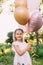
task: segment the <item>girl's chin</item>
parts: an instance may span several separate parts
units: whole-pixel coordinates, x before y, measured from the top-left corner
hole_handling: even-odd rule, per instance
[[[18,41],[22,41],[22,39],[18,39]]]

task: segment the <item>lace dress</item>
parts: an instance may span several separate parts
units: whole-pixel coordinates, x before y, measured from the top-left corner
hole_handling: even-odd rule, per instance
[[[27,53],[25,53],[21,56],[17,54],[16,50],[14,49],[15,53],[14,59],[14,63],[12,64],[17,65],[32,65],[31,59],[28,51],[25,52]],[[18,45],[20,49],[21,50],[25,49],[27,45],[28,44],[24,42],[22,43],[17,41],[12,43],[13,49],[14,47],[14,45]]]

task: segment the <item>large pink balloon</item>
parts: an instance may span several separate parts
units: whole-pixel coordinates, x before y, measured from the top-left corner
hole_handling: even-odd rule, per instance
[[[43,19],[42,17],[42,21],[43,23]]]
[[[35,12],[31,15],[30,22],[28,20],[27,26],[29,34],[30,33],[37,31],[39,30],[37,29],[40,29],[43,24],[42,19],[42,17],[40,13],[38,12],[40,11],[37,11]]]

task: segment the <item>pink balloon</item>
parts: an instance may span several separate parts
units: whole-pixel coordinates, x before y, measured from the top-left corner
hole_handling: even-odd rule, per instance
[[[30,22],[28,21],[27,25],[28,29],[28,32],[31,33],[37,31],[39,30],[37,29],[40,29],[43,24],[42,19],[42,17],[40,13],[38,12],[40,11],[37,11],[35,12],[31,15]]]
[[[43,22],[43,17],[42,19],[42,24]]]

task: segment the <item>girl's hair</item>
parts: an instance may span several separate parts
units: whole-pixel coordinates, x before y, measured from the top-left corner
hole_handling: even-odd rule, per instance
[[[15,30],[13,34],[13,40],[17,41],[15,40],[17,40],[15,36],[17,31],[19,30],[23,33],[25,32],[21,29],[19,28]]]

